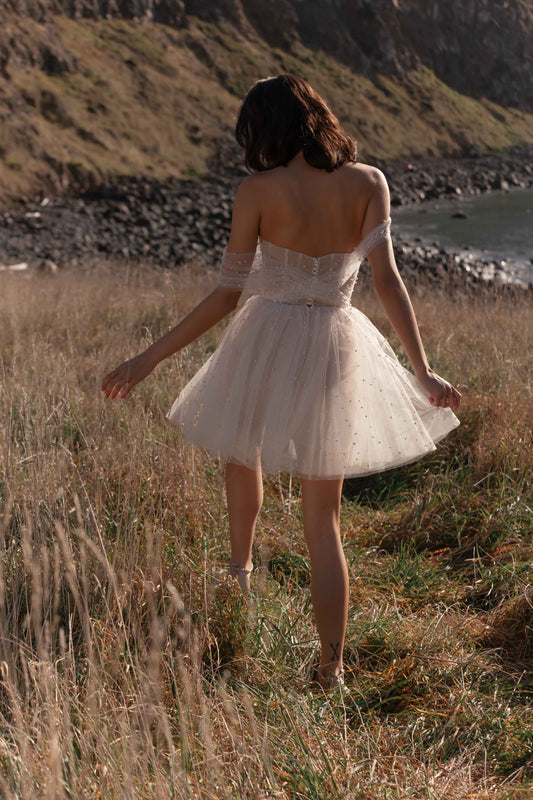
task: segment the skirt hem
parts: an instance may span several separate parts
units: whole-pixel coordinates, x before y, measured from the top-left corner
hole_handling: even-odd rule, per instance
[[[199,442],[195,442],[193,437],[181,431],[181,433],[187,442],[206,451],[213,458],[218,458],[228,463],[234,463],[255,471],[260,464],[263,476],[274,476],[283,473],[306,480],[334,480],[364,477],[409,465],[423,458],[436,450],[436,445],[460,424],[457,418],[454,425],[434,438],[432,447],[415,455],[380,466],[364,468],[354,471],[351,467],[341,474],[333,474],[311,475],[282,466],[278,468],[262,464],[260,455],[252,464],[250,459],[239,459],[234,455],[211,449],[207,446]],[[168,413],[166,417],[175,427],[182,427],[173,421]]]

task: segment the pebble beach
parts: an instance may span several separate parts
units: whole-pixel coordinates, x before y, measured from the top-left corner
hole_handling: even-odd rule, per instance
[[[97,185],[72,187],[68,194],[61,197],[42,196],[23,200],[0,212],[0,269],[18,271],[35,269],[53,272],[66,266],[82,267],[96,260],[147,261],[168,269],[193,261],[201,266],[215,266],[229,235],[233,197],[239,181],[246,175],[240,154],[230,144],[224,144],[210,162],[208,174],[202,179],[155,181],[145,177],[114,179]],[[533,169],[530,151],[517,151],[503,155],[483,155],[473,150],[468,158],[375,164],[384,171],[389,183],[393,213],[397,207],[442,198],[453,199],[490,192],[533,187]],[[507,274],[500,261],[456,252],[437,243],[431,244],[402,234],[401,227],[393,234],[398,267],[409,285],[421,282],[463,289],[494,285],[531,287]]]

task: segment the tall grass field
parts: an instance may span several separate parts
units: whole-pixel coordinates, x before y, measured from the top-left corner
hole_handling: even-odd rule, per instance
[[[213,287],[216,272],[196,265],[170,273],[145,266],[95,265],[85,271],[66,270],[55,275],[0,273],[0,796],[6,800],[146,800],[337,800],[523,800],[533,797],[533,319],[530,293],[507,296],[494,290],[470,296],[415,289],[412,297],[432,367],[462,390],[461,425],[431,455],[414,464],[373,477],[345,482],[341,527],[352,587],[345,653],[348,694],[322,693],[315,680],[319,646],[310,603],[309,562],[302,530],[298,480],[285,475],[266,478],[264,503],[254,546],[255,571],[250,595],[243,595],[228,576],[229,540],[221,464],[184,442],[164,416],[178,392],[217,345],[224,323],[160,366],[126,401],[106,402],[99,389],[102,374],[161,335]],[[354,300],[396,346],[397,342],[371,288],[363,284]]]

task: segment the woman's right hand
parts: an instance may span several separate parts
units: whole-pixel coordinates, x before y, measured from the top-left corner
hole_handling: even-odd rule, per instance
[[[429,395],[429,400],[432,405],[436,407],[448,407],[455,411],[459,408],[462,396],[460,392],[455,387],[428,368],[423,372],[415,375],[419,384]]]
[[[133,388],[151,373],[156,365],[144,352],[137,356],[120,364],[118,367],[111,371],[103,378],[101,388],[108,399],[123,398],[127,397]]]

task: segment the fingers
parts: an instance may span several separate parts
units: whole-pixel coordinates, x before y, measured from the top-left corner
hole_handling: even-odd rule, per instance
[[[455,411],[459,407],[462,396],[458,390],[450,384],[445,384],[441,393],[436,393],[430,398],[430,402],[437,407],[450,408]]]
[[[124,379],[121,379],[114,384],[108,391],[106,395],[108,399],[116,399],[118,396],[122,399],[126,397],[132,389],[134,385],[133,381],[129,381]]]
[[[101,388],[107,399],[115,399],[120,396],[121,399],[127,397],[137,382],[129,374],[130,371],[127,362],[125,362],[105,376],[102,381]]]
[[[127,397],[130,393],[136,384],[138,382],[132,380],[127,382],[124,386],[122,391],[120,395],[121,399],[123,399]]]
[[[461,393],[454,387],[452,387],[453,401],[452,405],[452,409],[455,410],[459,407],[462,397]]]
[[[123,379],[115,378],[108,382],[105,388],[103,388],[104,393],[108,399],[115,399],[119,394],[122,390],[124,383]]]
[[[451,385],[447,389],[443,401],[442,405],[445,407],[449,407],[453,410],[455,410],[459,407],[462,395],[458,391],[456,388]]]
[[[116,399],[122,393],[126,383],[125,379],[121,379],[116,382],[111,391],[109,395],[108,394],[109,399]]]

